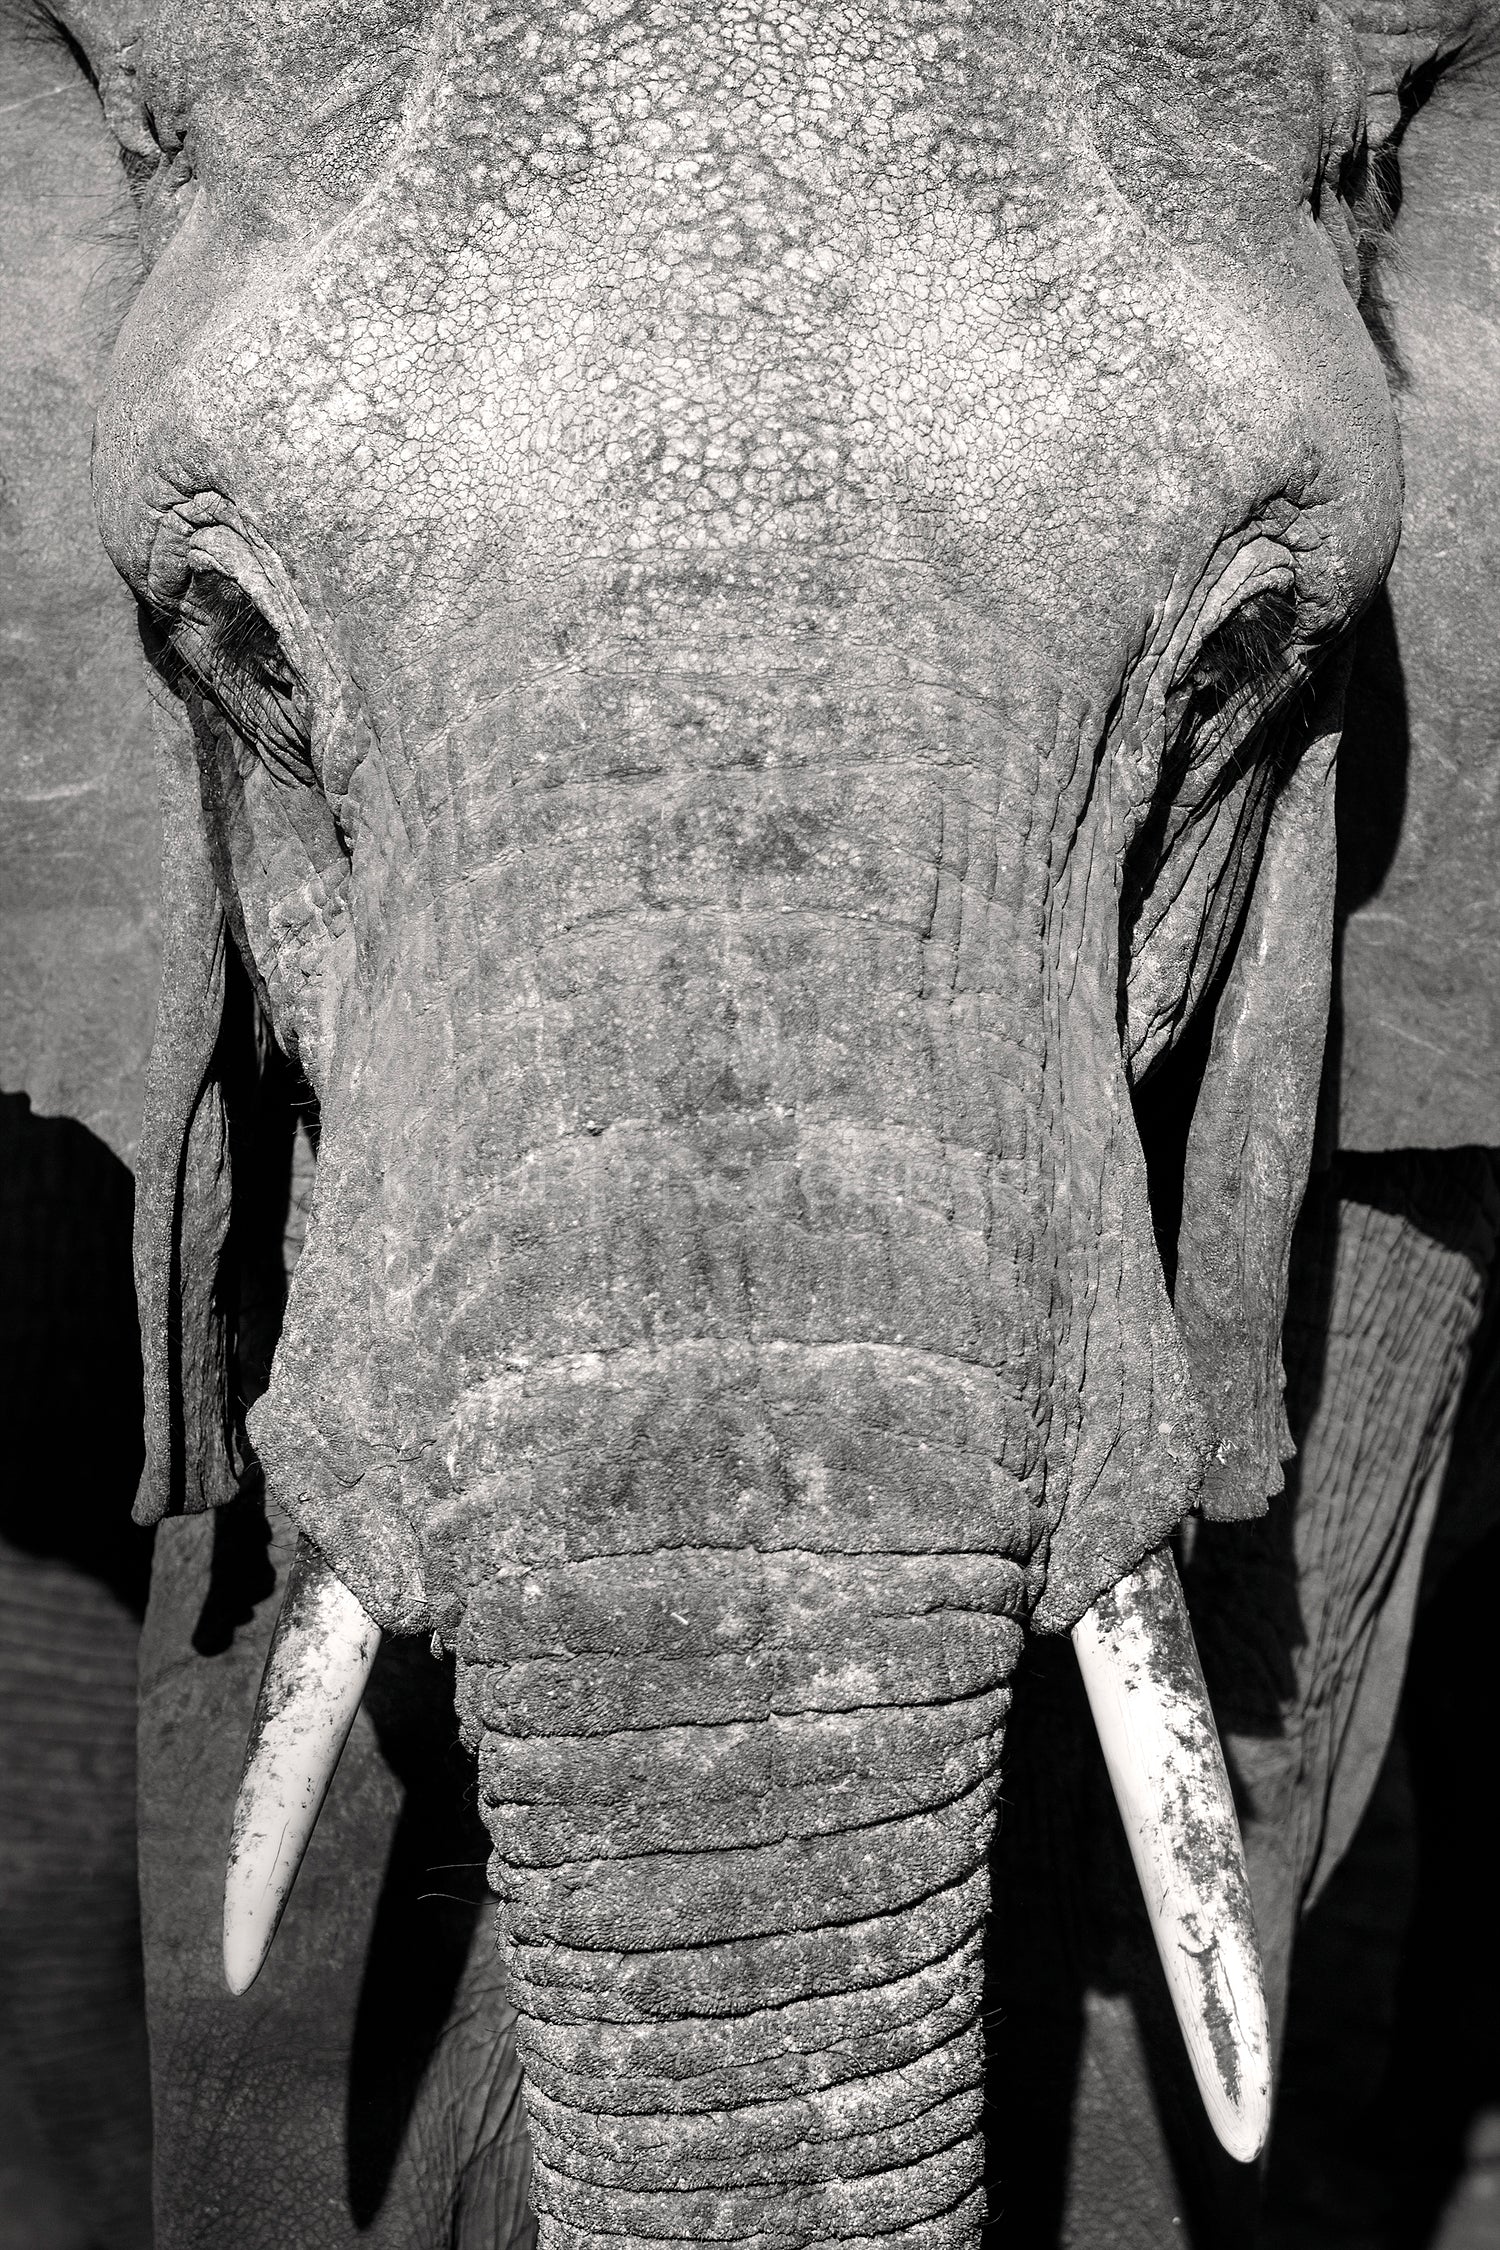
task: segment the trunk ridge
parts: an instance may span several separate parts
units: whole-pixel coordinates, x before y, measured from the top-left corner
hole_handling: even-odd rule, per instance
[[[765,1552],[726,1546],[552,1561],[501,1582],[472,1604],[460,1644],[460,1707],[480,1753],[481,1791],[521,2040],[545,2244],[575,2246],[696,2240],[793,2246],[899,2239],[945,2250],[974,2244],[982,2223],[982,1924],[989,1905],[987,1858],[1025,1585],[1019,1561],[987,1552]],[[693,1725],[678,1717],[708,1666],[728,1716]],[[656,1700],[631,1675],[672,1680]]]

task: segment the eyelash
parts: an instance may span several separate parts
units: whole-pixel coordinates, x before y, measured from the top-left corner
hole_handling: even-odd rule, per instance
[[[1217,817],[1218,809],[1259,763],[1264,767],[1259,787],[1252,784],[1236,815],[1236,849],[1244,824],[1275,789],[1296,747],[1298,729],[1284,721],[1299,682],[1299,674],[1285,662],[1297,614],[1292,593],[1274,587],[1248,601],[1206,639],[1187,680],[1167,698],[1168,741],[1153,808],[1132,849],[1126,871],[1124,927],[1132,932],[1161,872],[1189,830]],[[1187,797],[1196,770],[1203,784],[1196,798]]]
[[[306,693],[273,628],[253,602],[225,580],[196,580],[197,608],[206,621],[187,611],[169,621],[155,620],[155,660],[176,694],[203,699],[273,776],[289,784],[317,786],[310,751],[310,721]]]
[[[1204,807],[1219,798],[1243,776],[1292,683],[1284,659],[1296,620],[1296,600],[1289,590],[1273,587],[1253,597],[1211,634],[1200,650],[1187,684],[1168,701],[1169,751],[1160,787],[1173,794],[1205,752],[1211,755],[1228,735],[1237,736],[1230,756],[1215,774],[1201,802]]]

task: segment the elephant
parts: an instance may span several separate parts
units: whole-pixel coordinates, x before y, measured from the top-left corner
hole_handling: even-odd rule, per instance
[[[310,16],[68,0],[48,54],[92,78],[130,183],[138,261],[100,394],[92,480],[104,545],[139,603],[165,833],[161,992],[135,1171],[146,1461],[135,1513],[156,1541],[141,1677],[143,1899],[162,2242],[355,2241],[977,2241],[992,2151],[1018,2229],[1059,1966],[1100,1886],[1129,1967],[1081,2042],[1151,2118],[1150,2069],[1181,2077],[1172,2159],[1224,2227],[1247,2179],[1206,2148],[1081,1709],[1070,1641],[1176,1544],[1240,1799],[1275,2026],[1296,1923],[1369,1794],[1399,1657],[1493,1253],[1488,1163],[1377,1153],[1497,1140],[1489,1080],[1429,1072],[1401,1109],[1358,992],[1393,989],[1335,857],[1335,744],[1366,693],[1402,506],[1390,335],[1376,315],[1394,136],[1439,111],[1447,38],[1297,6],[918,6],[517,10],[336,0]],[[223,1991],[214,1925],[241,1744],[287,1579],[353,1625],[365,1697],[269,1963],[243,2000]],[[1360,1506],[1335,1443],[1347,1396],[1390,1470],[1377,1512],[1395,1561],[1355,1616],[1314,1585],[1317,1536],[1349,1552]],[[1411,1319],[1426,1448],[1401,1456],[1341,1304],[1369,1274]],[[1329,1653],[1355,1651],[1367,1743],[1283,1659],[1313,1586]],[[1100,2168],[1095,2242],[1155,2239],[1159,2185]],[[295,1598],[282,1645],[332,1694],[329,1651],[296,1644]],[[1294,1251],[1321,1093],[1330,1141]],[[475,1880],[488,1856],[499,1951]]]

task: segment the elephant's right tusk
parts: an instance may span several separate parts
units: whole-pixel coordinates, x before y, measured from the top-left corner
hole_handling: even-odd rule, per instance
[[[1271,2071],[1268,2019],[1244,1853],[1221,1748],[1176,1568],[1169,1550],[1162,1547],[1099,1599],[1073,1629],[1074,1646],[1175,2010],[1209,2120],[1227,2153],[1243,2163],[1255,2159],[1265,2144],[1270,2125]]]
[[[244,1993],[264,1963],[379,1649],[381,1631],[308,1540],[301,1539],[290,1569],[283,1604],[270,1647],[248,1738],[229,1848],[224,1900],[223,1953],[225,1976],[232,1993]]]

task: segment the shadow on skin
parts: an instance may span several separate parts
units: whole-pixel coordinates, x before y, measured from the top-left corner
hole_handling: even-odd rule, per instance
[[[1379,893],[1397,853],[1406,804],[1410,750],[1409,715],[1404,673],[1388,589],[1383,585],[1360,624],[1345,706],[1345,723],[1337,761],[1336,820],[1338,869],[1335,905],[1332,988],[1324,1072],[1323,1116],[1318,1146],[1325,1162],[1337,1143],[1336,1105],[1344,1043],[1342,996],[1344,933],[1349,916]]]
[[[368,2227],[384,2201],[427,2068],[444,2034],[480,1915],[490,1905],[485,1875],[489,1841],[478,1814],[474,1768],[459,1744],[453,1706],[453,1661],[435,1662],[421,1641],[386,1641],[365,1697],[385,1760],[404,1787],[404,1800],[388,1858],[361,1987],[349,2073],[347,2118],[348,2194],[356,2223]]]
[[[1018,1669],[1006,1753],[1006,1781],[990,1863],[994,1907],[986,1950],[986,2136],[992,2219],[998,2237],[1022,2250],[1048,2250],[1060,2240],[1066,2202],[1083,2024],[1086,1963],[1076,1855],[1087,1847],[1074,1740],[1064,1722],[1070,1666],[1077,1697],[1082,1693],[1071,1648],[1061,1641],[1029,1640]]]
[[[0,1363],[5,1369],[7,1474],[0,1494],[0,1535],[23,1553],[62,1561],[105,1585],[138,1621],[145,1613],[152,1540],[129,1520],[143,1456],[141,1360],[131,1258],[134,1183],[125,1165],[84,1125],[67,1117],[36,1117],[25,1093],[0,1095],[0,1252],[5,1276],[0,1295]]]
[[[1378,1788],[1347,1856],[1307,1919],[1298,1947],[1286,2072],[1289,2128],[1273,2147],[1268,2188],[1266,2250],[1324,2250],[1324,2245],[1378,2245],[1380,2250],[1491,2250],[1500,2237],[1500,2213],[1494,2195],[1496,2119],[1500,2112],[1500,1947],[1495,1934],[1491,1793],[1474,1782],[1488,1768],[1500,1719],[1491,1630],[1500,1569],[1499,1527],[1451,1555],[1446,1573],[1431,1571],[1413,1643],[1399,1729]]]
[[[258,1497],[225,1506],[215,1511],[209,1585],[191,1641],[195,1654],[205,1657],[221,1656],[231,1648],[237,1631],[252,1624],[257,1606],[276,1590],[276,1573],[270,1556],[271,1536],[269,1524]]]
[[[1395,2250],[1454,2250],[1500,2242],[1500,2211],[1493,2200],[1500,2093],[1500,1946],[1495,1923],[1492,1791],[1474,1783],[1491,1768],[1500,1719],[1500,1693],[1493,1656],[1493,1622],[1500,1579],[1500,1531],[1498,1526],[1434,1587],[1416,1633],[1403,1714],[1411,1756],[1416,1822],[1417,1890],[1397,1983],[1391,2066],[1376,2120],[1377,2142],[1395,2174]]]
[[[1406,806],[1410,743],[1405,678],[1388,589],[1383,587],[1372,602],[1358,630],[1355,660],[1346,697],[1344,730],[1339,751],[1336,810],[1338,861],[1337,911],[1341,919],[1376,896],[1396,856]]]
[[[7,2242],[144,2246],[150,2235],[150,2112],[136,1873],[133,1683],[154,1542],[129,1519],[142,1459],[142,1375],[131,1263],[133,1185],[129,1171],[101,1140],[75,1119],[34,1115],[25,1093],[0,1095],[0,1384],[7,1472],[0,1484],[0,2051],[0,2079],[18,2081],[0,2088],[0,2238]]]

